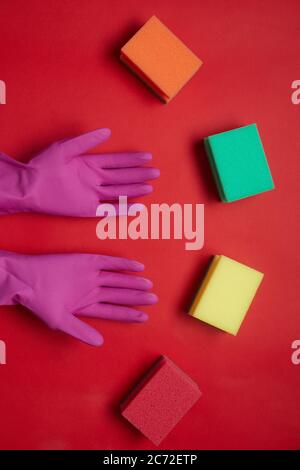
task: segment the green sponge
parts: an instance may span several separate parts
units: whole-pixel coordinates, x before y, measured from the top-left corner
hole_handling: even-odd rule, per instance
[[[231,202],[261,193],[275,188],[263,147],[256,124],[252,124],[246,126],[210,136],[204,139],[205,148],[208,156],[221,199],[225,202]]]

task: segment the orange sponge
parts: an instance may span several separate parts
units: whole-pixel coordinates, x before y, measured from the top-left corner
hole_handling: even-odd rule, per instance
[[[121,49],[121,60],[125,63],[149,86],[156,92],[163,101],[167,102],[172,99],[195,73],[203,62],[180,40],[155,16],[152,16],[144,25]]]
[[[121,406],[122,415],[155,444],[158,445],[162,441],[178,422],[196,402],[200,398],[201,394],[197,384],[171,361],[163,355],[154,365],[138,385],[134,389]]]

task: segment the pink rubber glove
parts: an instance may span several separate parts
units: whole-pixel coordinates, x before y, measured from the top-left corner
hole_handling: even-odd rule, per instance
[[[108,139],[111,133],[109,129],[104,128],[90,132],[75,138],[55,143],[32,159],[28,164],[24,164],[0,153],[0,214],[19,212],[39,212],[60,215],[87,217],[94,217],[100,201],[116,200],[120,195],[129,197],[138,197],[152,192],[152,186],[144,183],[159,176],[159,170],[141,166],[151,160],[151,154],[146,152],[84,155],[87,151]]]
[[[138,276],[126,273],[119,273],[115,271],[141,271],[145,268],[141,263],[123,258],[89,254],[22,255],[10,252],[0,251],[0,305],[8,305],[21,304],[29,309],[51,328],[62,331],[88,344],[98,346],[103,343],[103,337],[92,327],[79,319],[77,315],[129,322],[143,322],[147,320],[147,314],[131,307],[139,305],[149,305],[157,302],[157,297],[147,291],[153,287],[151,281]]]

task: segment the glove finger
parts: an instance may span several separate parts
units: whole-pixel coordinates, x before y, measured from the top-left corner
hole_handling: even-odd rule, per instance
[[[123,184],[121,185],[101,186],[100,193],[100,200],[110,200],[117,199],[121,196],[134,197],[139,197],[151,193],[153,190],[152,186],[147,184],[131,184],[127,185]]]
[[[135,276],[131,274],[127,274],[111,272],[107,271],[102,271],[100,274],[100,285],[104,287],[111,287],[133,289],[147,291],[153,287],[153,283],[149,280],[145,278],[139,276]]]
[[[145,167],[143,168],[117,169],[103,170],[101,175],[103,179],[102,185],[108,185],[138,183],[142,183],[148,180],[152,180],[158,178],[160,174],[159,170],[155,168],[149,168]]]
[[[72,315],[69,315],[65,321],[62,327],[60,327],[60,330],[72,336],[73,337],[93,346],[99,346],[103,344],[104,340],[101,334],[96,330],[89,325]]]
[[[98,318],[126,322],[133,322],[142,323],[148,320],[148,316],[146,313],[132,308],[107,304],[97,303],[84,308],[78,312],[78,315],[94,318]]]
[[[143,264],[137,261],[126,258],[112,256],[102,255],[95,255],[95,260],[96,268],[101,270],[112,271],[126,271],[139,272],[144,270],[145,268]]]
[[[102,128],[81,135],[70,139],[59,142],[60,147],[62,151],[63,155],[67,160],[71,158],[79,155],[106,141],[111,135],[111,131],[106,128]]]
[[[143,165],[151,161],[152,157],[151,153],[145,152],[132,152],[130,153],[122,153],[100,154],[86,155],[85,158],[88,158],[88,162],[90,162],[96,166],[104,169],[127,168],[138,167]]]
[[[84,308],[96,303],[102,302],[111,304],[122,305],[150,305],[154,304],[159,300],[155,294],[140,290],[132,289],[121,288],[103,287],[96,287],[86,296],[82,298],[75,311],[80,311]]]
[[[99,302],[103,302],[121,305],[151,305],[157,302],[157,297],[155,294],[139,290],[133,289],[118,288],[108,287],[100,287],[98,291],[98,296],[96,293]]]

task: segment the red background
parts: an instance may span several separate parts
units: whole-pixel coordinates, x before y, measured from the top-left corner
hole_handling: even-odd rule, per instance
[[[0,218],[0,248],[29,253],[60,252],[89,252],[128,256],[142,261],[160,299],[159,305],[147,309],[151,317],[145,325],[127,325],[95,320],[89,321],[104,334],[106,342],[102,348],[89,347],[62,334],[51,331],[21,308],[0,307],[0,338],[7,343],[7,365],[0,366],[0,448],[45,449],[120,449],[155,448],[119,415],[118,404],[140,376],[160,354],[166,354],[199,383],[204,395],[161,445],[161,449],[299,448],[300,436],[299,386],[300,367],[291,363],[291,342],[300,337],[297,281],[299,274],[298,204],[300,139],[299,128],[300,107],[291,103],[291,82],[299,78],[300,4],[297,0],[240,1],[218,0],[212,2],[155,0],[63,0],[0,0],[0,78],[7,83],[7,104],[0,107],[0,143],[2,151],[23,161],[53,141],[102,126],[111,128],[114,136],[102,147],[103,151],[132,150],[150,150],[161,173],[153,194],[142,200],[148,204],[155,202],[205,203],[205,248],[200,251],[185,251],[183,241],[99,241],[95,234],[96,221],[32,215],[4,216]],[[164,105],[118,61],[118,51],[125,41],[154,13],[180,37],[205,62],[198,73],[170,104]],[[254,122],[258,124],[277,190],[231,204],[222,204],[219,200],[202,144],[203,136]],[[211,256],[221,252],[264,272],[265,278],[237,338],[219,331],[187,316],[186,312]]]

